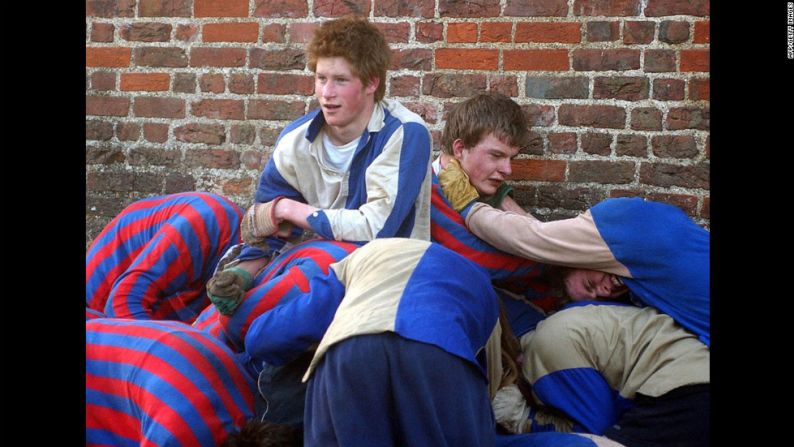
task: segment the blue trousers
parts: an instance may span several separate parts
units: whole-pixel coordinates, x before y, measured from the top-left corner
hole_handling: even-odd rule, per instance
[[[487,383],[481,372],[474,365],[435,346],[406,339],[390,332],[352,337],[330,347],[308,382],[304,420],[304,445],[325,446],[387,447],[392,446],[429,446],[440,447],[493,446],[495,442],[495,424],[487,391]]]

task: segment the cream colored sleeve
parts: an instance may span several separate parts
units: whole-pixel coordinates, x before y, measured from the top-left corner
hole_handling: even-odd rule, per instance
[[[542,222],[534,218],[515,213],[498,210],[482,203],[474,204],[466,219],[466,226],[477,236],[500,250],[535,261],[576,268],[598,270],[626,277],[631,277],[627,268],[615,259],[596,227],[589,210],[574,218],[548,222]]]

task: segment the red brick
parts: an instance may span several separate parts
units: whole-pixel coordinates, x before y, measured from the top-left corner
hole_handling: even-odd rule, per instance
[[[631,49],[582,49],[573,51],[573,69],[579,71],[612,71],[634,70],[640,68],[640,51]]]
[[[264,159],[262,152],[258,150],[248,150],[243,152],[240,157],[241,162],[245,168],[255,170],[259,172],[264,168],[263,157]]]
[[[140,47],[135,49],[135,64],[139,66],[164,67],[179,68],[188,66],[188,60],[184,49],[172,47]]]
[[[124,163],[126,158],[122,149],[115,146],[103,145],[101,146],[92,146],[86,147],[86,165],[110,165]]]
[[[206,99],[197,101],[191,103],[191,115],[214,119],[229,120],[241,120],[245,118],[244,105],[244,100],[226,99]]]
[[[647,5],[644,12],[646,17],[654,17],[679,15],[700,16],[702,17],[710,15],[710,0],[648,0]]]
[[[664,187],[677,186],[689,188],[709,189],[709,176],[710,170],[708,162],[700,163],[696,165],[683,166],[674,164],[662,163],[643,162],[640,167],[640,182],[644,184]]]
[[[703,204],[701,208],[700,216],[709,219],[710,217],[710,197],[704,197],[703,200]]]
[[[512,41],[512,22],[482,22],[480,32],[480,42],[493,42],[508,43]]]
[[[196,75],[193,73],[176,73],[174,81],[173,91],[183,93],[194,93],[196,89]]]
[[[636,130],[662,130],[662,114],[661,110],[651,107],[640,107],[632,110],[631,117],[631,129]]]
[[[636,101],[649,98],[649,85],[648,78],[643,77],[615,76],[603,77],[599,76],[594,78],[593,99],[617,99],[631,101]]]
[[[257,87],[257,93],[276,94],[285,95],[290,94],[307,95],[312,95],[314,91],[314,78],[310,76],[293,74],[265,73],[258,74]]]
[[[259,27],[257,23],[253,22],[246,23],[209,23],[204,25],[202,33],[203,37],[203,42],[258,42]]]
[[[172,25],[164,23],[158,23],[149,22],[145,23],[135,23],[122,26],[121,31],[121,37],[126,40],[131,41],[156,42],[164,42],[169,41],[172,28]]]
[[[136,97],[133,105],[134,116],[139,117],[185,118],[185,101],[177,98],[149,97]]]
[[[416,22],[416,40],[423,43],[431,43],[441,41],[443,40],[443,24],[435,22]]]
[[[446,74],[438,73],[434,73],[423,76],[422,91],[423,95],[427,95],[444,98],[457,97],[468,97],[486,90],[486,77],[482,75]]]
[[[652,138],[651,143],[651,147],[654,155],[661,158],[693,158],[698,154],[698,150],[696,142],[693,136],[689,135],[657,135]]]
[[[394,43],[407,43],[409,38],[410,30],[410,25],[404,21],[399,23],[378,23],[374,24],[383,34],[387,42],[391,44]]]
[[[561,182],[565,180],[565,173],[567,162],[559,160],[514,159],[511,165],[512,169],[512,173],[507,180],[523,180],[540,181]]]
[[[619,34],[619,22],[596,21],[587,22],[586,28],[587,38],[587,42],[606,42],[618,40]]]
[[[178,24],[176,32],[176,40],[181,41],[187,42],[191,42],[195,41],[198,35],[198,26],[193,24]]]
[[[246,50],[243,48],[208,48],[193,48],[190,53],[190,67],[241,67],[245,65],[246,57]]]
[[[439,114],[437,105],[429,102],[413,102],[407,101],[402,104],[407,108],[420,116],[426,123],[431,124],[435,124],[438,120],[438,114]]]
[[[606,156],[611,155],[611,147],[613,139],[612,134],[588,132],[581,136],[581,147],[584,153]]]
[[[121,73],[120,91],[168,91],[170,86],[170,75],[167,73]]]
[[[466,17],[473,18],[498,17],[500,13],[500,0],[480,0],[475,2],[467,0],[438,0],[438,6],[440,17]]]
[[[709,50],[692,49],[690,50],[681,50],[680,55],[680,72],[709,72]]]
[[[232,93],[245,94],[249,94],[254,92],[254,79],[252,74],[240,73],[234,73],[230,75],[229,86],[229,91]]]
[[[133,182],[133,173],[129,172],[87,172],[87,189],[93,191],[102,191],[127,192],[132,190]]]
[[[689,100],[710,100],[710,83],[709,79],[698,78],[694,78],[689,80]]]
[[[447,23],[447,42],[452,43],[470,43],[477,42],[477,23]]]
[[[104,91],[114,90],[116,87],[116,74],[111,72],[104,72],[98,71],[91,74],[91,87],[93,90]]]
[[[430,71],[432,70],[433,51],[429,49],[416,48],[408,49],[400,49],[392,51],[392,59],[390,69],[394,70],[407,69],[411,70]]]
[[[141,132],[141,128],[140,124],[123,121],[116,124],[115,132],[117,140],[124,141],[136,141],[140,138]]]
[[[688,107],[686,108],[672,108],[669,110],[666,123],[668,130],[695,129],[704,130],[708,130],[710,123],[710,111],[709,107],[701,108]]]
[[[497,68],[499,55],[497,50],[475,49],[462,49],[440,48],[435,50],[436,68],[443,69],[464,69],[487,70],[496,70]]]
[[[186,175],[172,172],[166,176],[165,187],[165,193],[170,194],[196,190],[195,179],[190,175]]]
[[[540,22],[538,23],[518,23],[516,29],[515,42],[568,43],[577,43],[581,42],[581,24],[572,22],[560,22],[548,23]]]
[[[86,133],[86,140],[92,140],[105,141],[110,140],[113,136],[113,126],[111,122],[96,120],[86,120],[85,135]]]
[[[314,0],[314,6],[313,11],[315,16],[320,17],[340,17],[351,14],[367,17],[370,15],[371,0]]]
[[[420,79],[415,76],[397,76],[390,79],[390,96],[419,96],[420,92]]]
[[[224,194],[229,195],[250,195],[254,192],[252,191],[254,183],[253,179],[246,177],[247,178],[232,179],[224,180],[222,186],[222,190]]]
[[[659,41],[672,44],[679,44],[687,42],[690,36],[689,22],[681,21],[665,20],[660,23],[659,30]]]
[[[535,17],[564,17],[568,15],[568,7],[567,0],[507,0],[504,16]]]
[[[139,17],[190,17],[191,1],[189,0],[140,0],[139,5]]]
[[[274,145],[277,138],[280,133],[281,128],[264,127],[260,129],[259,136],[261,144],[267,146],[271,147]]]
[[[250,100],[248,104],[247,119],[278,120],[285,121],[297,119],[305,113],[305,106],[304,102],[290,101],[262,100]]]
[[[283,24],[266,24],[263,28],[263,35],[262,39],[263,43],[284,43],[286,40],[286,26]]]
[[[648,158],[648,148],[647,139],[644,135],[628,134],[621,134],[617,136],[615,148],[615,154],[618,156],[630,156]]]
[[[573,13],[578,16],[638,16],[640,13],[641,4],[640,0],[574,0]]]
[[[255,139],[256,134],[254,126],[247,124],[233,124],[230,129],[230,142],[233,144],[245,144],[249,145],[253,143]]]
[[[544,216],[544,220],[555,220],[573,217],[590,207],[602,201],[607,197],[603,190],[589,187],[572,187],[568,184],[558,184],[556,185],[542,185],[538,187],[537,194],[537,206],[543,208],[574,210],[574,213],[557,213],[553,212],[549,215]]]
[[[219,124],[192,123],[174,128],[174,136],[179,141],[190,143],[200,143],[212,145],[217,145],[222,144],[225,140],[225,129],[223,125]]]
[[[194,17],[248,17],[248,12],[249,0],[194,0]]]
[[[699,21],[694,23],[694,34],[693,43],[698,44],[710,43],[710,21]]]
[[[562,104],[559,109],[559,123],[562,125],[578,127],[578,126],[600,128],[610,128],[621,129],[625,128],[626,111],[621,107],[604,105],[580,105]]]
[[[202,92],[221,93],[225,92],[225,83],[223,74],[215,73],[210,73],[208,74],[204,74],[200,77],[199,82],[199,87]]]
[[[239,154],[233,151],[218,149],[191,149],[186,151],[185,156],[185,165],[189,167],[200,167],[224,169],[238,169],[240,166]]]
[[[676,72],[676,60],[675,51],[669,50],[645,50],[644,71],[647,72]]]
[[[530,127],[551,127],[554,123],[555,113],[554,106],[548,105],[529,104],[527,105],[522,105],[521,108],[525,114]]]
[[[96,22],[92,24],[91,31],[91,42],[113,42],[114,38],[114,33],[115,27],[113,24],[105,23],[96,23]]]
[[[86,17],[102,17],[106,18],[125,17],[135,17],[135,12],[136,0],[86,0]]]
[[[392,17],[417,17],[428,18],[434,16],[435,0],[415,0],[410,2],[402,0],[376,0],[374,7],[374,15],[377,17],[381,16]]]
[[[143,126],[143,132],[145,140],[150,141],[148,142],[162,143],[166,142],[168,138],[169,125],[161,123],[145,123]]]
[[[633,183],[636,164],[630,161],[579,160],[569,162],[569,173],[568,182],[585,183],[618,184]]]
[[[654,38],[655,26],[655,22],[645,21],[628,21],[624,23],[624,37],[623,42],[626,44],[648,44],[652,42]]]
[[[549,143],[549,149],[552,153],[559,154],[572,154],[576,152],[577,148],[577,133],[552,133],[547,136]]]
[[[288,26],[288,32],[290,37],[290,41],[294,43],[305,43],[309,41],[313,35],[315,30],[319,27],[319,23],[290,23]]]
[[[131,58],[131,48],[113,47],[103,47],[101,48],[93,47],[91,48],[86,48],[86,67],[129,67]]]
[[[252,48],[250,51],[250,57],[249,68],[259,68],[267,70],[303,70],[306,66],[306,62],[305,53],[301,50],[288,48],[276,50],[269,50],[258,48]]]
[[[653,98],[659,100],[665,101],[678,100],[683,100],[685,96],[685,81],[678,79],[655,79],[653,85]]]
[[[256,9],[254,9],[254,17],[270,17],[277,18],[281,17],[296,18],[305,17],[309,15],[309,6],[307,0],[256,0],[254,3]]]
[[[130,99],[126,97],[96,96],[86,96],[86,115],[107,116],[127,116],[129,111]]]
[[[518,96],[518,79],[516,76],[508,75],[489,75],[489,90],[501,93],[509,97],[514,97]]]
[[[544,151],[544,140],[542,135],[534,131],[530,131],[529,134],[528,144],[524,147],[520,149],[519,154],[538,155],[543,155]]]
[[[565,71],[569,70],[568,50],[562,49],[540,49],[536,50],[504,50],[504,70],[529,71]]]

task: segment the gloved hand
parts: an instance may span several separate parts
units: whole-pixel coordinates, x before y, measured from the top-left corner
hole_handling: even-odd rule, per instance
[[[233,267],[218,272],[207,282],[207,292],[211,301],[216,307],[221,314],[228,316],[232,315],[241,302],[246,291],[250,288],[253,281],[252,275],[240,267]]]
[[[241,234],[242,240],[248,245],[267,250],[268,247],[266,241],[267,237],[277,234],[287,236],[291,233],[293,226],[290,222],[286,221],[278,223],[275,217],[275,210],[277,203],[284,197],[278,197],[270,202],[260,203],[254,203],[246,212],[241,222]]]
[[[479,195],[475,187],[470,183],[469,178],[456,159],[452,159],[446,163],[445,168],[440,171],[438,176],[441,187],[444,194],[450,202],[455,210],[459,211],[466,207],[468,204],[479,197]]]
[[[530,408],[517,385],[509,385],[499,389],[492,400],[492,405],[496,422],[511,433],[519,434],[523,432],[527,421],[530,415]]]
[[[505,196],[513,196],[513,188],[505,182],[502,182],[495,193],[495,194],[489,197],[484,197],[479,200],[495,208],[499,208]]]

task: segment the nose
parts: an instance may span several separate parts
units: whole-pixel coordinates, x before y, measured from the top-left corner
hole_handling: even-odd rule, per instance
[[[500,164],[500,166],[499,170],[504,176],[508,176],[511,175],[512,171],[511,163],[511,159],[507,158]]]
[[[335,92],[335,90],[332,82],[327,82],[321,86],[321,95],[325,98],[329,98],[334,96]]]

